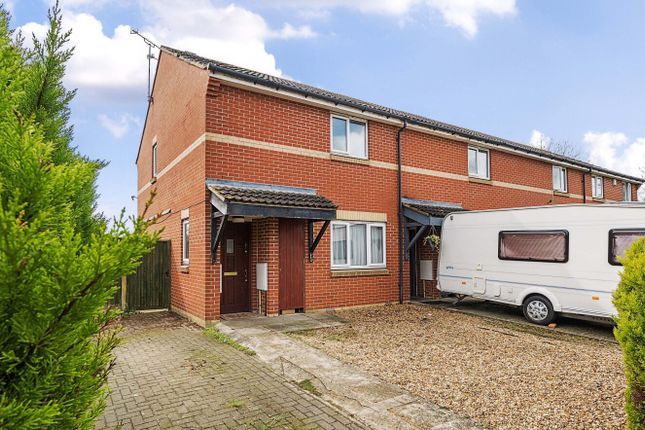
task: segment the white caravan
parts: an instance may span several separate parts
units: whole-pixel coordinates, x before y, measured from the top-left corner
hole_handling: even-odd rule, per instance
[[[621,266],[617,259],[637,239],[645,235],[645,204],[637,203],[587,205],[581,204],[463,212],[447,214],[442,226],[437,287],[443,292],[521,306],[526,318],[533,323],[549,324],[558,313],[600,318],[611,318],[616,311],[612,303],[612,294],[618,285]]]

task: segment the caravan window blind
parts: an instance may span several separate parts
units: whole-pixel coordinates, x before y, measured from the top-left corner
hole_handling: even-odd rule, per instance
[[[557,230],[555,231],[501,231],[499,234],[499,259],[506,260],[544,262],[554,262],[563,263],[568,261],[568,232],[564,230]]]
[[[618,258],[624,256],[626,250],[630,248],[635,241],[645,236],[645,229],[615,229],[609,231],[609,263],[613,265],[621,265]]]

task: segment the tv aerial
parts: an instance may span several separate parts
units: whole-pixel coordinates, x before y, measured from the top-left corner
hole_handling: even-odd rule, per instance
[[[151,64],[152,60],[159,60],[155,56],[152,51],[153,47],[160,50],[160,46],[155,43],[143,35],[135,28],[131,28],[130,33],[139,36],[148,46],[148,52],[147,56],[148,64],[148,92],[147,90],[148,103],[152,102],[151,85]]]

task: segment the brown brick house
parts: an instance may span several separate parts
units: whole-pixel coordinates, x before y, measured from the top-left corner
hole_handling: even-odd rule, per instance
[[[285,311],[300,311],[387,302],[435,294],[433,274],[437,256],[422,240],[430,231],[439,231],[444,214],[457,210],[635,199],[639,179],[518,143],[197,56],[169,48],[162,48],[137,160],[139,212],[152,189],[158,190],[151,212],[158,214],[158,227],[164,227],[163,237],[172,241],[172,309],[204,325],[219,319],[220,314],[247,311],[273,315]]]

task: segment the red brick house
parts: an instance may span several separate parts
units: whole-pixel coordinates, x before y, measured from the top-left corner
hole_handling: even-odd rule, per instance
[[[154,86],[137,158],[139,213],[152,190],[158,191],[150,212],[158,215],[156,227],[164,228],[162,236],[171,241],[171,308],[205,326],[219,319],[221,314],[247,311],[271,315],[289,311],[302,311],[396,301],[435,294],[432,262],[437,257],[421,239],[440,228],[442,216],[455,210],[572,203],[632,200],[642,180],[536,148],[290,81],[164,47],[160,54]]]

